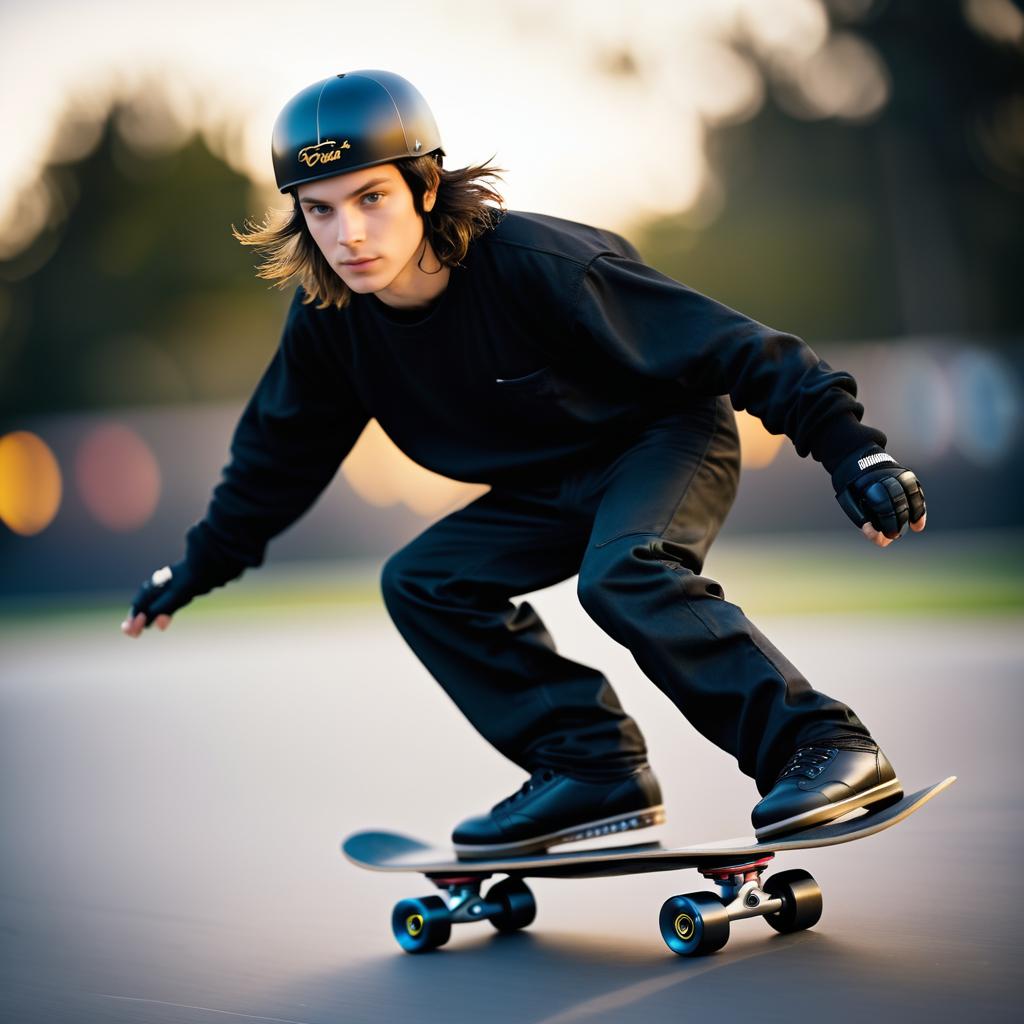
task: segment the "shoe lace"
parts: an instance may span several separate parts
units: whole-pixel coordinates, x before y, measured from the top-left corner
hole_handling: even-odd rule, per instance
[[[543,782],[551,781],[555,774],[551,769],[544,769],[536,772],[521,786],[519,790],[502,800],[491,809],[494,810],[512,803],[521,799],[527,794],[535,789]]]
[[[832,758],[837,752],[837,748],[831,747],[806,746],[798,749],[792,756],[779,774],[777,781],[802,774],[812,778],[818,774],[821,766]]]

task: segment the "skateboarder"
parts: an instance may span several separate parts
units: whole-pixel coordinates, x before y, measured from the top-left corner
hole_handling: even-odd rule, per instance
[[[640,731],[601,672],[561,656],[534,609],[511,599],[579,574],[579,601],[601,628],[631,651],[639,666],[703,735],[734,756],[763,796],[751,815],[758,837],[778,835],[896,799],[902,790],[890,763],[850,707],[816,690],[701,570],[736,494],[740,459],[733,407],[748,410],[826,468],[842,510],[879,547],[925,525],[925,500],[914,474],[885,452],[886,435],[864,424],[853,378],[821,361],[801,340],[758,323],[645,266],[634,246],[613,232],[547,216],[505,210],[488,165],[446,172],[438,128],[422,96],[405,80],[389,72],[361,71],[330,77],[301,91],[284,107],[273,129],[273,159],[278,186],[294,203],[287,224],[254,226],[235,236],[265,253],[261,277],[298,282],[280,344],[237,425],[228,464],[203,519],[189,530],[183,560],[158,570],[141,587],[121,628],[136,637],[154,621],[161,629],[189,601],[263,563],[267,541],[301,517],[328,484],[371,416],[414,461],[454,479],[490,484],[488,493],[430,527],[386,562],[381,580],[386,607],[406,641],[484,738],[530,774],[522,789],[456,827],[452,838],[460,854],[527,852],[590,833],[641,827],[662,820],[662,801]]]

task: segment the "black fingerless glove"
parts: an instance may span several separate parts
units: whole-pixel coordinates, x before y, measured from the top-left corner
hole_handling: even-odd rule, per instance
[[[894,458],[876,445],[852,454],[839,463],[832,476],[837,501],[850,519],[860,528],[868,521],[878,531],[891,538],[903,535],[908,522],[917,522],[926,512],[924,492],[914,473],[896,462]]]
[[[171,615],[188,604],[196,597],[209,592],[217,583],[201,576],[190,567],[187,558],[172,565],[157,570],[141,585],[132,602],[131,609],[132,619],[141,612],[146,614],[146,627],[150,625],[158,615]]]

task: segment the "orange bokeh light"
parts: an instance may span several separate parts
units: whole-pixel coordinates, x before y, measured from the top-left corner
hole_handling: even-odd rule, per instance
[[[744,411],[736,411],[736,420],[741,450],[741,466],[746,469],[758,469],[767,467],[774,461],[785,439],[783,435],[771,435],[759,419]]]
[[[51,523],[59,508],[62,495],[62,479],[58,463],[49,446],[38,436],[28,431],[15,431],[0,438],[0,520],[15,533],[26,536],[41,532]]]
[[[90,513],[100,524],[114,531],[131,531],[144,525],[152,515],[160,495],[161,477],[156,459],[146,442],[135,432],[123,424],[111,423],[94,428],[81,443],[75,456],[75,474],[77,486],[83,502]]]

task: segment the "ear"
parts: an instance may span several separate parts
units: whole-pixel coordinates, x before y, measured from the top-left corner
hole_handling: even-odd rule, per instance
[[[436,202],[437,194],[437,187],[424,193],[422,203],[424,212],[430,212],[433,208]]]

